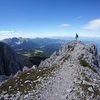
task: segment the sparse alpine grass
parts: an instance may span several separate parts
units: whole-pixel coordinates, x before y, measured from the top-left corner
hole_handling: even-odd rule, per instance
[[[51,68],[47,67],[43,67],[34,69],[27,70],[29,71],[21,72],[21,74],[9,80],[0,86],[0,93],[2,93],[2,91],[8,91],[6,92],[10,95],[11,94],[16,94],[18,90],[19,91],[22,93],[26,94],[30,91],[34,89],[35,89],[36,85],[41,84],[41,78],[46,78],[49,74],[50,76],[51,72],[55,70],[55,69],[59,66],[55,64],[55,66],[54,64]]]
[[[94,67],[90,66],[90,65],[87,61],[82,59],[84,55],[83,53],[81,56],[82,57],[77,58],[79,59],[79,63],[84,67],[87,67],[94,71],[96,74],[97,72],[97,71]]]
[[[84,96],[91,96],[93,93],[93,98],[96,98],[99,94],[100,96],[100,89],[99,91],[98,87],[94,86],[96,87],[93,87],[93,90],[94,92],[88,90],[89,87],[91,87],[91,85],[81,83],[81,84],[78,85],[82,88],[82,89],[84,92]]]
[[[69,55],[65,57],[63,61],[65,62],[65,61],[69,59],[70,55]]]
[[[97,72],[97,70],[93,67],[89,65],[90,64],[85,61],[86,60],[79,59],[80,63],[83,67],[87,67],[94,71],[96,74]]]

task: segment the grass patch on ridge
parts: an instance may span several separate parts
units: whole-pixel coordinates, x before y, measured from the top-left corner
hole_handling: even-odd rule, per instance
[[[79,61],[82,66],[87,67],[94,71],[96,74],[97,72],[97,70],[93,67],[88,64],[90,63],[88,63],[84,60],[80,58]]]
[[[44,78],[51,74],[51,72],[57,68],[58,66],[59,68],[59,66],[55,64],[55,66],[54,64],[51,68],[47,67],[33,69],[27,70],[29,71],[21,72],[21,74],[11,79],[4,83],[0,86],[0,93],[3,91],[7,91],[8,94],[15,94],[19,91],[22,93],[28,93],[28,91],[30,91],[34,89],[35,89],[36,85],[41,84],[41,78]]]

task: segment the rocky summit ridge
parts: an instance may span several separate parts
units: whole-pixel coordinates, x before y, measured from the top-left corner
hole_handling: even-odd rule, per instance
[[[67,43],[63,45],[59,51],[60,52],[55,52],[51,55],[52,56],[44,61],[43,60],[39,66],[40,67],[49,66],[49,67],[53,65],[54,64],[59,63],[57,64],[61,64],[64,62],[64,58],[66,60],[67,58],[71,60],[72,61],[78,61],[81,57],[84,61],[85,59],[91,66],[95,67],[99,67],[98,60],[97,49],[95,45],[93,44],[87,44],[87,45],[78,40],[77,41],[75,40],[72,41]]]
[[[1,98],[5,98],[6,100],[9,96],[10,99],[19,100],[23,99],[24,100],[100,100],[100,69],[99,65],[97,49],[95,45],[93,44],[85,44],[78,40],[74,40],[70,42],[64,44],[59,51],[60,52],[54,52],[51,56],[51,57],[41,62],[38,68],[32,68],[27,71],[21,74],[10,81],[9,82],[9,83],[13,81],[13,82],[17,81],[16,82],[21,85],[13,84],[13,85],[5,83],[0,87]],[[16,92],[13,88],[17,87]],[[22,77],[23,74],[25,75],[23,77],[22,79]],[[6,87],[6,89],[4,88],[2,87]],[[21,90],[25,89],[24,90],[24,91]],[[26,77],[24,77],[25,76],[26,74]],[[34,76],[35,74],[35,78]],[[35,89],[34,87],[35,85]]]

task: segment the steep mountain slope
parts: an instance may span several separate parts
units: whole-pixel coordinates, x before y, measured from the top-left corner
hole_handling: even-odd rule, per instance
[[[99,100],[100,98],[100,69],[98,59],[96,46],[94,44],[90,44],[88,45],[84,44],[79,41],[71,41],[71,42],[64,44],[59,51],[60,52],[55,52],[51,55],[52,56],[44,61],[42,61],[38,68],[34,69],[31,68],[31,69],[19,75],[5,83],[0,87],[1,93],[1,98],[8,98],[16,100],[18,99],[21,100],[21,99],[28,100]],[[15,86],[17,89],[14,90]],[[13,84],[10,83],[14,82],[13,83]],[[15,83],[18,82],[18,84]]]
[[[23,66],[24,68],[24,63],[18,56],[14,50],[12,49],[6,44],[2,42],[0,42],[0,75],[8,75],[15,74],[18,70],[22,70]]]

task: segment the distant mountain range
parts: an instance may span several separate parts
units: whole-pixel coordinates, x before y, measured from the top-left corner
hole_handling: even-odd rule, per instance
[[[31,61],[32,64],[39,65],[39,63],[42,62],[40,61],[45,59],[49,57],[50,57],[51,54],[55,51],[59,51],[60,48],[63,44],[72,40],[74,40],[74,38],[70,37],[65,37],[61,39],[47,38],[33,38],[35,39],[27,38],[18,37],[20,38],[13,37],[15,38],[10,38],[2,40],[2,42],[6,43],[12,48],[20,55],[24,58],[26,59],[26,58],[30,59],[28,60]],[[100,53],[100,47],[99,38],[79,38],[79,40],[80,40],[86,44],[91,43],[97,44],[96,45],[98,49],[99,55]]]
[[[5,44],[6,43],[18,53],[21,53],[19,52],[23,53],[24,52],[25,53],[27,51],[32,51],[34,49],[41,49],[39,48],[44,49],[50,49],[48,48],[54,49],[50,51],[53,51],[58,50],[60,46],[66,42],[65,40],[55,39],[41,38],[30,39],[28,38],[21,38],[23,37],[18,38],[14,37],[15,38],[10,38],[2,40]]]
[[[12,38],[4,39],[3,42],[6,43],[16,51],[19,51],[17,50],[22,51],[26,51],[31,49],[38,48],[38,44],[34,42],[33,43],[30,39],[26,38],[20,38],[22,37],[18,38],[14,37],[16,38]]]
[[[29,51],[33,49],[37,49],[42,48],[43,49],[44,47],[44,49],[48,48],[52,48],[54,50],[59,50],[59,47],[63,44],[70,41],[74,40],[74,38],[72,37],[66,37],[58,39],[56,38],[57,39],[53,38],[36,38],[32,39],[30,38],[26,38],[18,37],[20,38],[13,37],[15,38],[10,38],[2,40],[2,41],[6,43],[16,51],[18,52],[22,52]],[[87,44],[88,43],[93,43],[97,45],[99,51],[100,53],[100,42],[99,41],[100,39],[98,38],[93,37],[95,38],[89,38],[83,37],[85,38],[82,37],[78,39]]]

